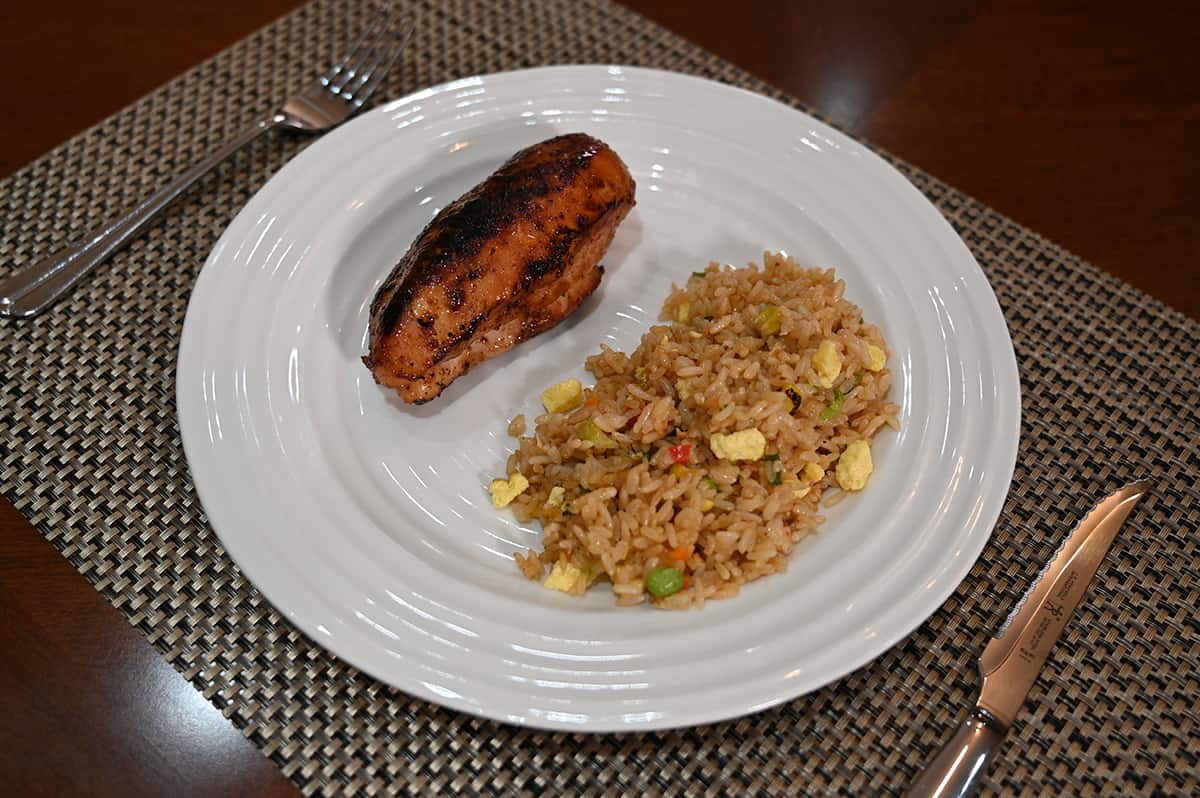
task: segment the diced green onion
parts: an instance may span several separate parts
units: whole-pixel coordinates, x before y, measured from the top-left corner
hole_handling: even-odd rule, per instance
[[[835,388],[833,402],[823,410],[821,411],[820,416],[823,420],[830,421],[837,417],[841,410],[844,403],[844,395],[840,390]]]
[[[648,573],[645,580],[647,590],[656,597],[663,598],[678,592],[682,588],[684,580],[682,572],[678,568],[668,567],[658,567]]]
[[[715,479],[710,476],[706,474],[702,477],[701,482],[714,491],[717,491],[719,488],[718,484]]]
[[[578,424],[576,431],[581,440],[590,442],[598,448],[604,449],[615,448],[618,444],[596,425],[590,418]]]
[[[706,277],[707,273],[708,272],[702,271],[697,272],[692,272],[691,277],[702,278]]]
[[[764,457],[764,472],[768,483],[774,486],[782,484],[783,468],[778,454],[771,454]]]

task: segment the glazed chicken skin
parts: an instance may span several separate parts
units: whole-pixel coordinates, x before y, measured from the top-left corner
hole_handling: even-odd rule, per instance
[[[597,288],[604,270],[599,264],[620,223],[635,204],[635,182],[619,156],[603,142],[579,132],[556,137],[520,151],[491,176],[436,215],[379,288],[370,309],[368,354],[362,358],[378,384],[392,388],[405,402],[421,404],[438,396],[452,381],[473,367],[558,324]]]

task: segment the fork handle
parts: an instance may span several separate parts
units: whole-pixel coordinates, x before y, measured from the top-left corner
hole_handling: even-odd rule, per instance
[[[22,318],[34,317],[66,293],[73,285],[125,244],[163,210],[202,177],[240,148],[284,120],[279,114],[261,120],[227,140],[212,153],[121,216],[92,231],[81,239],[0,282],[0,316]]]

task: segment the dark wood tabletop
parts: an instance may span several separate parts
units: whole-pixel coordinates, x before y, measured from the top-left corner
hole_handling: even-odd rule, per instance
[[[782,0],[731,3],[714,0],[625,0],[626,4],[785,90],[848,132],[902,157],[1190,316],[1200,319],[1200,112],[1200,6],[1190,3],[1069,2],[934,0],[811,3]],[[0,500],[0,628],[6,651],[0,662],[0,777],[8,794],[181,795],[292,795],[293,784],[169,665],[9,503]],[[68,0],[52,8],[32,0],[8,0],[0,31],[9,71],[0,100],[4,128],[0,170],[5,175],[295,6],[296,0],[148,3],[144,0]]]

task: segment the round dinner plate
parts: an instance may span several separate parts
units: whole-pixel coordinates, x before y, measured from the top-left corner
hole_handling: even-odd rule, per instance
[[[1014,467],[1019,428],[1019,382],[1008,331],[990,286],[966,247],[932,205],[895,170],[858,143],[806,115],[756,94],[673,73],[614,66],[547,67],[458,80],[393,101],[326,135],[281,169],[234,219],[213,250],[195,285],[183,330],[177,381],[179,419],[187,457],[207,517],[234,561],[280,612],[324,648],[387,683],[438,704],[516,724],[581,731],[644,730],[708,722],[753,712],[820,687],[865,664],[912,631],[946,599],[976,560],[1000,511]],[[783,250],[805,263],[836,268],[850,298],[885,332],[902,429],[882,432],[873,446],[876,470],[867,489],[830,509],[823,527],[796,547],[788,571],[747,585],[738,597],[682,613],[618,607],[604,584],[578,599],[548,590],[520,575],[511,555],[539,544],[540,530],[492,507],[485,489],[514,447],[505,427],[514,414],[538,415],[540,390],[572,375],[587,381],[583,360],[603,343],[630,351],[656,317],[670,287],[713,260],[744,266],[766,250]],[[432,216],[526,145],[574,130],[606,140],[625,160],[638,183],[637,203],[604,259],[606,274],[596,294],[560,326],[469,372],[432,403],[412,408],[377,386],[363,364],[370,301],[383,278]]]

